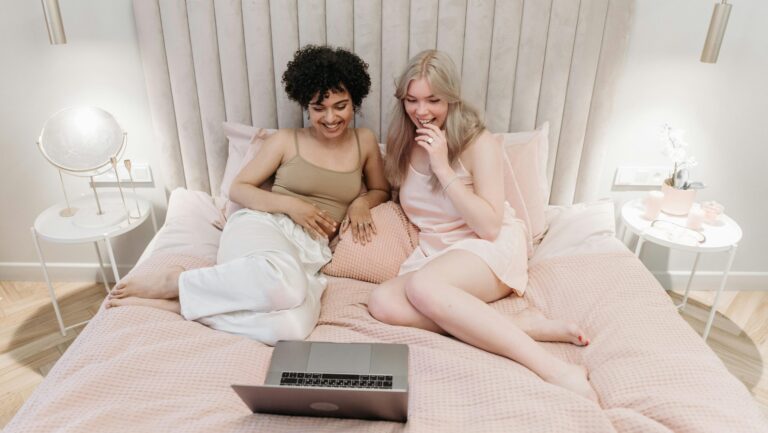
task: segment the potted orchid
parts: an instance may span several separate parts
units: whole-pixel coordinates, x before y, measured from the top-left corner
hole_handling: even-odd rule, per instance
[[[693,204],[697,189],[705,187],[701,182],[690,182],[688,169],[697,165],[695,158],[688,156],[686,148],[689,144],[683,140],[684,131],[672,128],[669,124],[663,124],[660,133],[660,138],[665,145],[664,154],[673,161],[673,170],[670,177],[666,179],[662,185],[664,196],[661,207],[664,212],[675,215],[686,215]]]

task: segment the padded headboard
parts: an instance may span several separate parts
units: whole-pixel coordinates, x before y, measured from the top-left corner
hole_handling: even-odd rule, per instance
[[[289,101],[281,85],[281,75],[295,50],[308,43],[349,47],[368,63],[373,87],[356,118],[356,125],[368,127],[384,140],[394,97],[394,81],[412,55],[431,47],[449,52],[461,72],[463,97],[485,112],[488,128],[494,132],[531,130],[545,121],[550,121],[548,174],[552,183],[551,204],[568,204],[594,198],[605,146],[601,136],[611,103],[613,83],[625,53],[634,0],[153,0],[133,0],[134,11],[156,137],[164,155],[161,172],[168,190],[181,186],[218,195],[227,155],[227,142],[221,126],[225,120],[265,127],[298,127],[304,122],[300,107]]]

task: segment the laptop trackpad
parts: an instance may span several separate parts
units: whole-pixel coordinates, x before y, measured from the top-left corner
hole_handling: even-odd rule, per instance
[[[368,374],[370,371],[371,353],[371,344],[346,344],[342,345],[330,343],[313,342],[309,357],[307,372],[350,374]]]

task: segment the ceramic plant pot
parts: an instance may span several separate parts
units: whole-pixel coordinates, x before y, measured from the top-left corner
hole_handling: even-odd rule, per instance
[[[692,207],[696,194],[696,189],[686,189],[688,190],[677,189],[671,186],[672,179],[666,179],[662,185],[662,191],[664,195],[661,207],[662,211],[668,214],[675,215],[686,215]]]

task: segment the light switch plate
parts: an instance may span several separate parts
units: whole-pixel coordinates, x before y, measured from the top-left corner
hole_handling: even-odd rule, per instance
[[[670,167],[662,166],[621,166],[617,168],[614,184],[616,186],[660,186],[663,182],[670,174]]]

